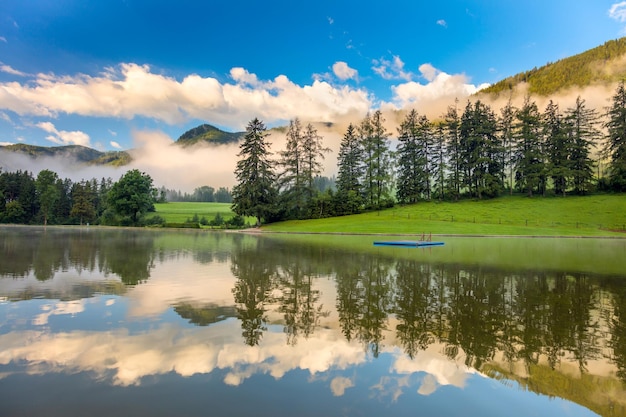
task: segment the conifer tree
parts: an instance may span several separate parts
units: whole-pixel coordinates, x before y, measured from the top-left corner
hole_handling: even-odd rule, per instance
[[[599,118],[595,110],[587,108],[583,99],[577,97],[575,105],[566,111],[566,122],[570,139],[570,156],[569,154],[570,164],[571,179],[575,194],[584,194],[589,192],[592,186],[594,161],[591,157],[592,148],[596,147],[596,144],[600,137],[600,132],[597,127]]]
[[[503,173],[508,179],[508,183],[509,193],[512,194],[514,187],[514,150],[516,146],[515,137],[513,133],[513,126],[515,118],[516,109],[513,107],[511,99],[509,98],[508,102],[501,110],[499,121],[499,127],[500,137],[503,148],[503,164]]]
[[[240,159],[237,163],[235,172],[237,183],[233,188],[232,194],[233,198],[232,210],[238,215],[255,217],[258,226],[263,220],[270,221],[276,212],[277,191],[275,187],[276,176],[274,172],[268,143],[266,139],[266,128],[262,121],[255,118],[247,126],[243,141],[240,146],[240,151],[238,155]]]
[[[460,131],[461,167],[463,183],[467,186],[471,195],[478,198],[485,196],[494,197],[500,193],[502,186],[502,147],[499,139],[496,134],[497,126],[495,115],[489,106],[484,104],[479,100],[472,104],[468,103],[461,118]]]
[[[544,158],[541,140],[541,121],[539,112],[535,102],[526,97],[523,105],[516,114],[515,133],[515,139],[517,144],[515,153],[516,171],[516,183],[519,185],[520,189],[525,191],[529,196],[533,196],[533,191],[543,192],[544,188],[545,171]]]
[[[302,169],[306,184],[306,188],[309,202],[313,199],[315,192],[314,179],[321,174],[323,170],[322,161],[325,157],[324,154],[330,152],[330,149],[323,146],[323,137],[319,135],[316,128],[310,123],[306,127],[303,135],[302,146]]]
[[[389,134],[383,124],[384,120],[381,110],[377,110],[374,114],[365,118],[362,123],[360,129],[360,134],[363,145],[365,160],[365,180],[364,184],[365,200],[368,208],[372,209],[376,209],[380,208],[391,200],[390,191],[392,187],[391,155],[389,141]]]
[[[443,127],[446,138],[446,151],[449,163],[449,172],[447,180],[447,188],[450,195],[455,201],[459,199],[461,190],[461,159],[460,136],[460,117],[458,113],[458,100],[455,99],[455,104],[448,107],[447,111],[444,117]]]
[[[571,176],[571,163],[570,159],[571,147],[571,137],[568,133],[566,126],[557,104],[550,100],[543,115],[543,134],[545,143],[546,155],[547,171],[552,179],[555,193],[564,196]]]
[[[422,129],[425,125],[422,119],[426,116],[420,116],[415,110],[411,110],[406,116],[398,130],[397,165],[398,174],[396,195],[399,202],[405,204],[410,204],[415,203],[425,195],[427,194],[428,186],[428,166],[427,151],[422,142],[421,138],[423,134]]]
[[[351,123],[347,129],[341,142],[338,157],[338,171],[337,184],[338,210],[341,214],[349,214],[359,212],[363,204],[362,193],[362,183],[364,172],[362,144],[357,134],[356,129]]]
[[[308,192],[307,187],[308,182],[304,169],[305,156],[304,153],[304,136],[300,120],[297,118],[290,121],[286,136],[286,149],[279,152],[280,157],[279,164],[282,170],[279,176],[279,187],[282,194],[281,197],[282,202],[286,207],[288,217],[304,218],[306,209]]]
[[[626,90],[623,79],[619,84],[612,98],[612,104],[606,110],[606,121],[604,125],[607,131],[606,138],[606,142],[603,151],[605,157],[609,158],[609,180],[612,189],[616,191],[626,191]]]

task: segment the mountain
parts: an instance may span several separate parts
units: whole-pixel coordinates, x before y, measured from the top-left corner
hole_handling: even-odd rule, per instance
[[[81,163],[92,165],[99,165],[122,166],[128,164],[132,159],[130,155],[125,151],[117,151],[101,152],[94,149],[78,145],[72,145],[52,147],[47,147],[22,144],[10,144],[12,145],[0,146],[0,150],[2,150],[29,156],[36,159],[43,157],[61,157],[75,160]]]
[[[176,144],[186,147],[201,143],[222,145],[223,144],[236,144],[244,136],[245,132],[238,132],[232,133],[223,131],[209,124],[204,124],[189,130],[183,134],[177,139]]]
[[[513,91],[523,83],[528,83],[528,93],[535,95],[546,96],[571,88],[581,88],[593,85],[606,85],[626,78],[626,36],[619,39],[608,41],[602,45],[573,56],[521,73],[506,78],[479,92],[478,94],[488,94],[496,96],[502,93],[508,93]]]

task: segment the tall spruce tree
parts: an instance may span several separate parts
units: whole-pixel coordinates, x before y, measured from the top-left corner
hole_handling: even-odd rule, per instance
[[[468,102],[461,119],[460,131],[461,167],[463,182],[468,188],[470,195],[480,199],[485,196],[494,197],[498,195],[502,188],[503,168],[501,163],[503,150],[497,134],[497,124],[495,115],[489,106],[478,100],[473,104]]]
[[[616,191],[626,191],[626,90],[623,79],[618,85],[612,99],[612,103],[606,110],[606,122],[603,124],[606,129],[606,142],[603,151],[604,156],[609,159],[609,180],[611,188]]]
[[[310,123],[308,123],[304,131],[302,143],[302,169],[306,184],[307,195],[309,202],[312,200],[316,191],[314,185],[314,179],[322,173],[323,169],[322,161],[325,157],[325,153],[330,152],[330,149],[323,146],[323,137],[319,135],[316,128]]]
[[[587,108],[583,99],[579,96],[577,98],[574,106],[566,110],[566,122],[570,139],[570,154],[569,158],[570,162],[571,180],[575,194],[584,194],[590,191],[592,187],[594,161],[591,157],[592,148],[596,147],[596,145],[601,135],[598,126],[599,117],[597,113],[594,109]]]
[[[396,153],[397,157],[397,176],[396,195],[399,202],[403,204],[410,204],[415,203],[427,194],[428,184],[428,169],[427,148],[424,147],[421,138],[424,133],[421,129],[426,125],[421,119],[426,117],[418,114],[416,110],[411,110],[406,116],[398,131],[398,140],[399,142]]]
[[[543,115],[543,133],[546,153],[547,171],[553,182],[555,194],[565,196],[566,191],[571,175],[571,163],[570,159],[571,147],[570,135],[557,104],[550,100]]]
[[[338,157],[337,195],[338,199],[337,208],[340,214],[350,214],[359,212],[363,204],[362,191],[362,183],[364,172],[362,144],[354,126],[350,124],[347,129],[341,142]]]
[[[438,123],[435,127],[432,146],[432,154],[430,166],[430,171],[433,182],[433,192],[436,198],[442,201],[445,197],[446,182],[445,177],[447,168],[446,147],[446,137],[444,131],[444,127],[443,123]]]
[[[513,130],[515,115],[517,110],[513,107],[511,98],[509,98],[506,105],[501,110],[499,121],[499,128],[500,136],[503,148],[503,173],[507,180],[507,187],[509,190],[509,194],[513,194],[514,184],[514,152],[516,145]]]
[[[449,173],[447,179],[447,188],[449,194],[455,201],[459,199],[461,191],[461,158],[460,135],[460,126],[461,122],[458,110],[458,100],[455,98],[455,104],[448,107],[446,113],[443,118],[444,133],[446,137],[446,150],[449,166]]]
[[[361,124],[360,129],[360,134],[363,145],[365,160],[365,172],[364,191],[367,208],[374,209],[379,209],[391,201],[390,191],[392,187],[391,152],[390,153],[389,134],[383,124],[385,121],[380,110],[377,110],[374,114],[365,118]]]
[[[523,105],[516,114],[515,133],[515,139],[517,144],[515,153],[516,171],[516,182],[522,190],[526,192],[528,196],[532,196],[534,192],[538,192],[543,193],[545,182],[545,171],[544,156],[541,138],[541,118],[536,103],[530,100],[530,97],[526,97]]]
[[[269,145],[266,139],[266,128],[262,121],[255,118],[247,126],[243,141],[240,146],[240,151],[238,155],[240,159],[237,163],[235,172],[237,183],[233,188],[232,195],[233,199],[232,210],[238,215],[255,217],[258,226],[263,221],[270,221],[276,213],[277,191],[275,186],[276,176],[273,169],[273,164],[270,158],[272,154],[269,149]]]
[[[306,217],[306,211],[308,194],[307,185],[308,183],[304,168],[305,159],[304,150],[304,135],[300,120],[297,118],[290,122],[286,134],[286,145],[285,150],[279,152],[280,159],[279,164],[282,170],[279,176],[278,181],[281,194],[281,200],[285,207],[287,212],[287,217],[302,218]]]

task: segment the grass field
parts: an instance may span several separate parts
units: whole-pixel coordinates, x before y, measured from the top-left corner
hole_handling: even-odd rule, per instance
[[[158,215],[165,219],[167,223],[183,223],[197,215],[201,219],[203,216],[209,222],[214,219],[218,212],[224,220],[228,220],[234,216],[230,203],[207,203],[185,202],[170,202],[168,203],[159,203],[155,204],[156,213],[150,215]]]
[[[564,236],[621,236],[626,238],[626,195],[595,195],[593,196],[543,197],[530,198],[521,196],[503,197],[494,200],[449,202],[424,202],[409,206],[398,206],[388,210],[334,218],[299,221],[290,221],[266,225],[262,229],[267,231],[282,232],[351,233],[412,234],[507,235]]]

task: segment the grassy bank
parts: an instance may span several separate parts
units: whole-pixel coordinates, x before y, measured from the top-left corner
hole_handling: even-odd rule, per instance
[[[313,220],[282,222],[263,226],[262,230],[280,232],[414,234],[507,235],[566,236],[621,236],[626,238],[626,195],[592,195],[594,196],[542,197],[529,198],[520,196],[504,197],[492,200],[449,202],[424,202],[409,206],[398,206],[391,209],[355,215]]]

